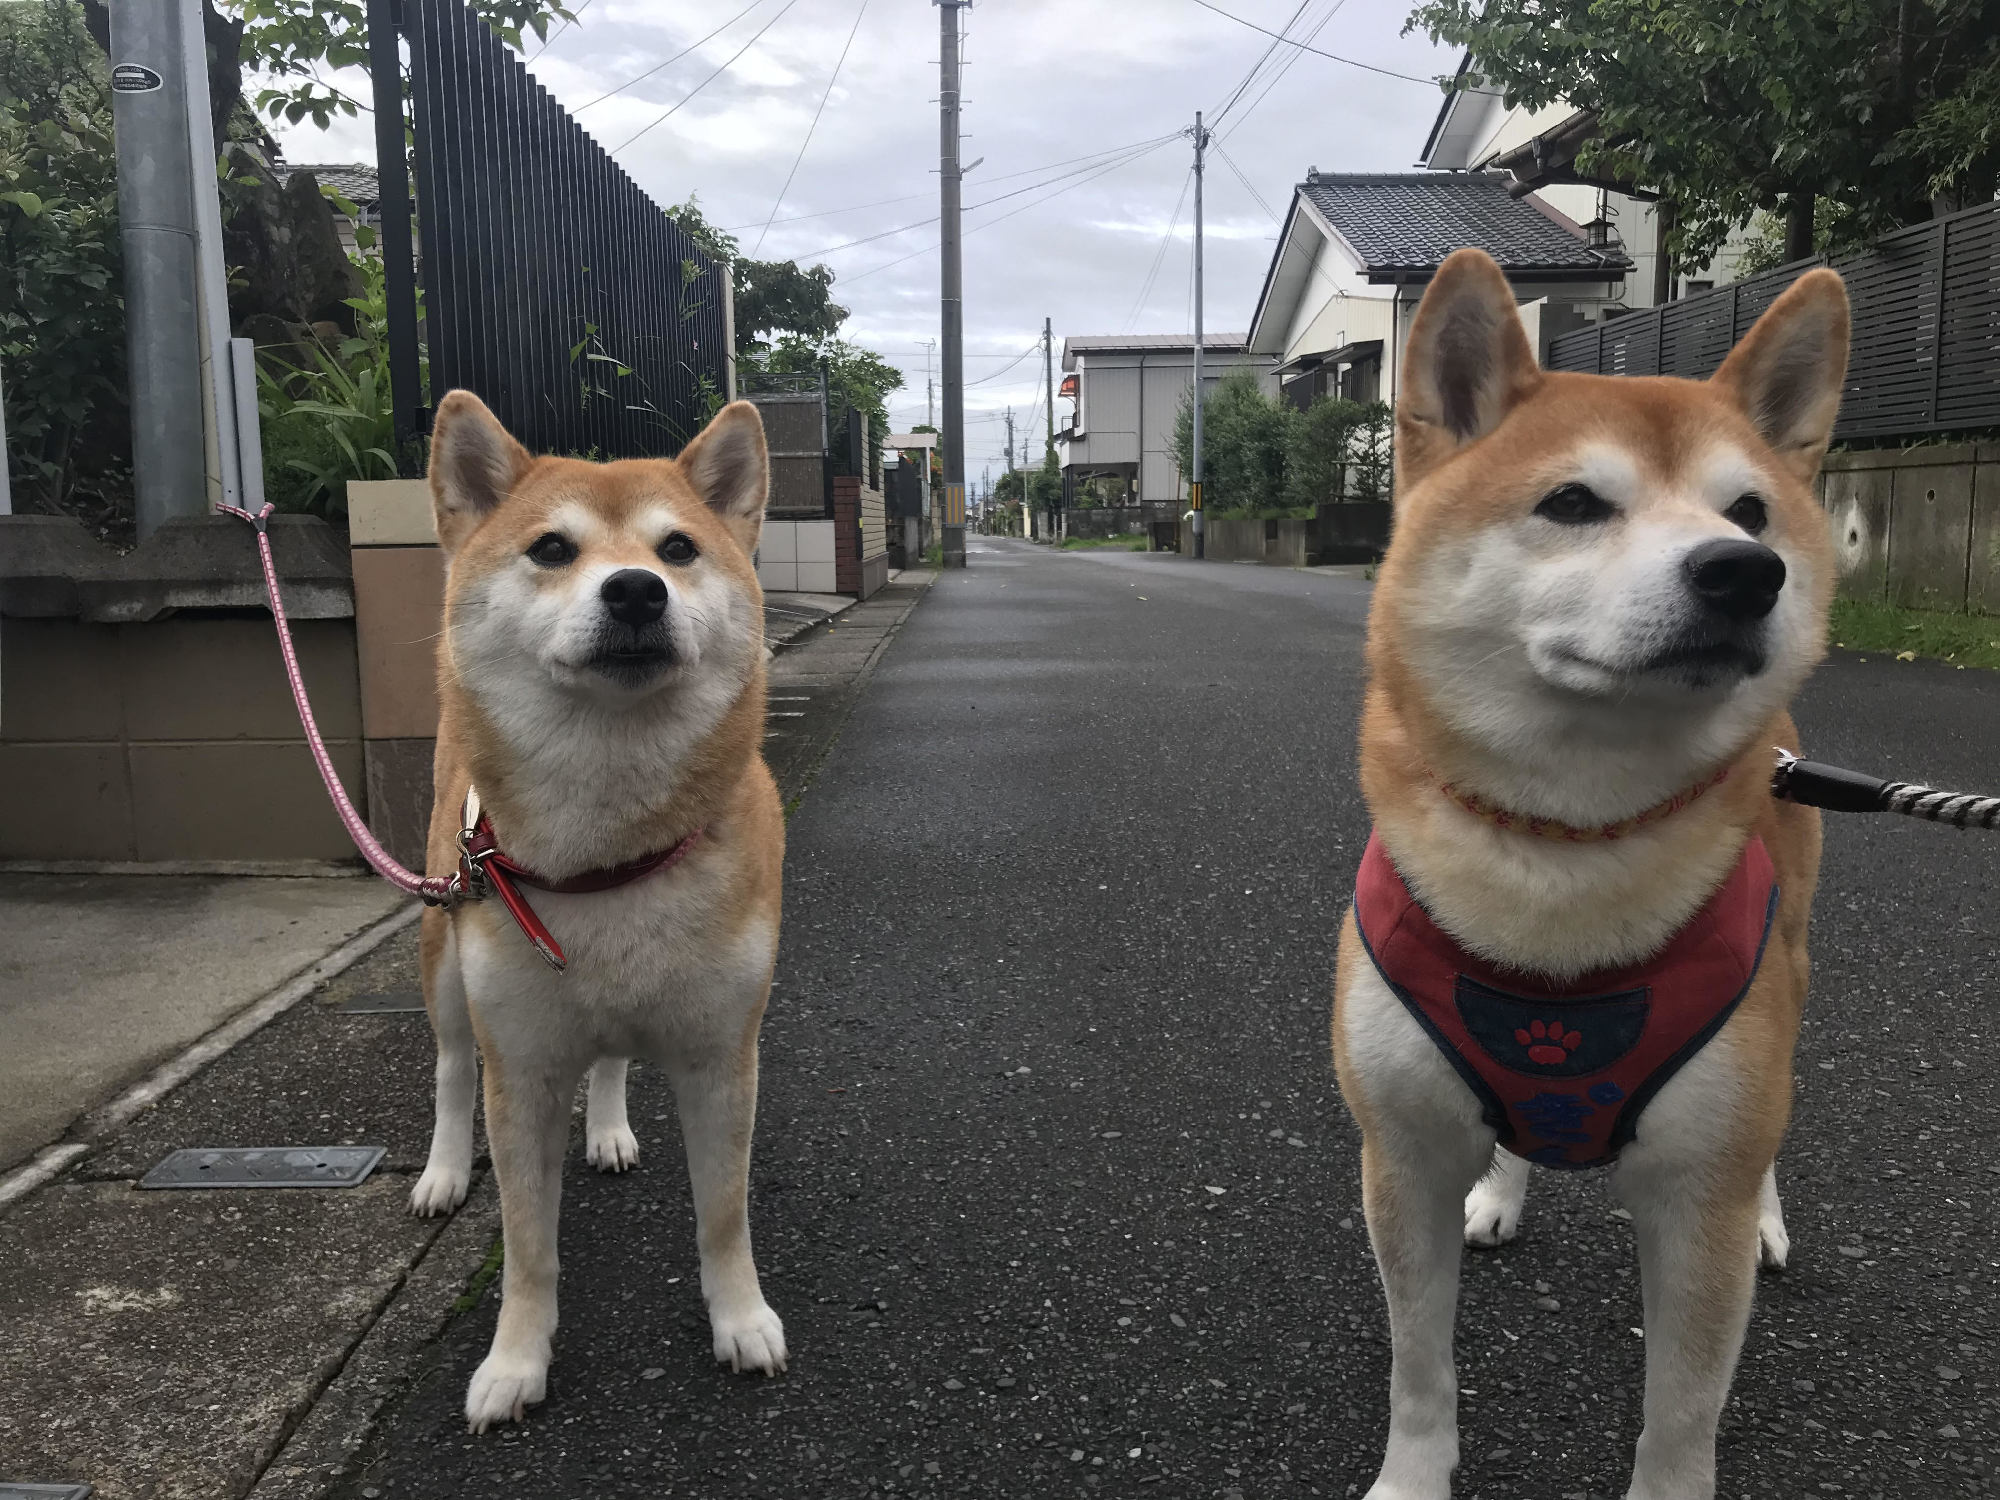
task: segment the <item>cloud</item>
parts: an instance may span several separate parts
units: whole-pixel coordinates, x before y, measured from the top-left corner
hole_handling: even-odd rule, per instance
[[[1269,38],[1184,0],[981,0],[966,16],[963,128],[968,205],[1089,165],[1071,160],[1190,128],[1195,109],[1216,110],[1271,44]],[[761,255],[799,256],[910,224],[905,232],[825,254],[854,340],[884,352],[908,381],[889,406],[898,426],[924,418],[925,341],[938,336],[938,287],[936,211],[938,9],[918,0],[873,0]],[[1052,320],[1058,349],[1065,334],[1187,331],[1191,320],[1190,142],[1175,137],[1098,176],[1090,169],[968,214],[963,250],[968,383],[1005,366]],[[675,64],[579,115],[597,139],[615,148],[687,97],[776,15],[762,39],[618,158],[638,183],[664,205],[697,193],[706,213],[753,244],[777,197],[860,5],[858,0],[765,0]],[[1212,157],[1206,184],[1206,327],[1246,327],[1279,229],[1228,166],[1232,162],[1279,215],[1307,169],[1409,171],[1442,100],[1437,90],[1280,47],[1271,62],[1292,64],[1261,98],[1268,71],[1215,129],[1225,160]],[[748,0],[672,8],[647,0],[595,0],[531,67],[536,77],[572,110],[640,74],[743,11]],[[1451,72],[1457,57],[1402,29],[1405,8],[1380,0],[1310,0],[1296,36],[1334,10],[1316,46],[1421,77]],[[966,392],[968,478],[1000,469],[1005,407],[1040,434],[1038,356]],[[372,123],[364,116],[322,136],[309,126],[279,132],[292,160],[372,160]],[[1219,0],[1244,18],[1277,31],[1298,11],[1298,0]],[[1138,301],[1179,199],[1181,210],[1147,299]],[[365,77],[342,77],[341,85],[367,99]]]

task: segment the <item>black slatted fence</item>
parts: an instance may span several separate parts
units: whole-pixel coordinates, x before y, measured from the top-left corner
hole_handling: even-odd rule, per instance
[[[727,378],[726,282],[723,273],[532,76],[508,47],[460,0],[371,0],[377,120],[401,118],[402,85],[392,46],[381,46],[385,26],[406,38],[415,171],[415,218],[429,394],[416,391],[418,318],[412,306],[397,307],[392,273],[391,339],[398,411],[408,432],[428,427],[428,406],[448,389],[465,388],[480,396],[531,450],[607,458],[670,455],[687,443],[723,396]],[[389,196],[404,175],[384,152],[382,246],[389,263],[410,254],[408,229],[398,238]]]
[[[1790,263],[1703,294],[1602,322],[1551,341],[1550,368],[1607,374],[1706,377],[1791,282],[1810,267],[1829,263],[1846,281],[1853,312],[1852,351],[1836,440],[1964,431],[2000,426],[2000,204],[1995,202],[1895,232],[1862,249],[1843,255]]]

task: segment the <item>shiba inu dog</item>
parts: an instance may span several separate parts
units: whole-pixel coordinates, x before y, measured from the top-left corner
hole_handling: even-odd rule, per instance
[[[1716,1428],[1747,1323],[1758,1258],[1784,1255],[1772,1167],[1789,1117],[1793,1053],[1807,981],[1806,927],[1820,850],[1819,814],[1769,795],[1775,746],[1797,749],[1787,705],[1822,654],[1835,562],[1827,524],[1810,488],[1839,406],[1848,342],[1847,296],[1833,272],[1812,271],[1778,299],[1709,381],[1600,378],[1538,369],[1505,279],[1486,255],[1466,249],[1443,263],[1410,332],[1397,410],[1395,530],[1372,600],[1360,778],[1376,827],[1341,938],[1332,1037],[1340,1087],[1362,1130],[1366,1217],[1388,1303],[1393,1355],[1387,1452],[1369,1500],[1446,1500],[1459,1454],[1452,1342],[1461,1242],[1510,1235],[1529,1159],[1564,1167],[1615,1163],[1614,1187],[1634,1219],[1644,1283],[1646,1390],[1629,1500],[1704,1500],[1714,1494]]]
[[[439,662],[441,712],[428,866],[500,897],[425,912],[421,946],[424,991],[438,1046],[436,1120],[429,1161],[410,1202],[420,1216],[446,1212],[466,1196],[472,1162],[474,1091],[483,1057],[486,1125],[502,1201],[506,1264],[497,1332],[466,1396],[467,1421],[479,1432],[543,1399],[557,1320],[557,1205],[573,1096],[588,1070],[587,1157],[603,1170],[624,1170],[638,1159],[623,1100],[627,1058],[655,1060],[675,1090],[692,1184],[701,1275],[717,1358],[739,1371],[781,1372],[788,1358],[781,1321],[762,1298],[746,1210],[761,1023],[771,983],[779,925],[784,828],[777,790],[760,752],[766,711],[762,598],[751,560],[765,507],[769,464],[760,416],[748,402],[726,406],[676,460],[595,463],[530,456],[474,396],[456,390],[436,410],[430,469],[437,533],[450,563]]]

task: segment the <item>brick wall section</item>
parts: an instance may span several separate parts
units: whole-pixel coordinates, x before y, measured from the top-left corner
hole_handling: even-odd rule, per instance
[[[859,475],[836,475],[833,480],[836,551],[836,591],[866,599],[887,582],[888,558],[885,502],[882,490],[866,487]]]

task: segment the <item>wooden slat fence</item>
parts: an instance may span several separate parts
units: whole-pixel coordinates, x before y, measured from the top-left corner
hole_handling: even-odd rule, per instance
[[[2000,425],[2000,202],[1894,232],[1862,249],[1839,256],[1798,261],[1664,306],[1626,314],[1558,338],[1550,344],[1550,368],[1618,375],[1708,376],[1762,313],[1803,271],[1829,262],[1845,278],[1853,307],[1853,348],[1836,440],[1971,431]]]

